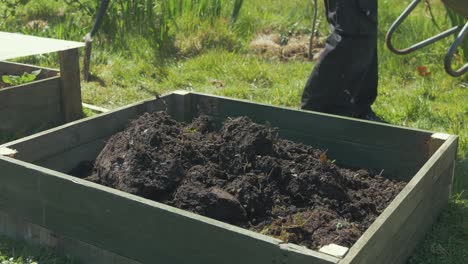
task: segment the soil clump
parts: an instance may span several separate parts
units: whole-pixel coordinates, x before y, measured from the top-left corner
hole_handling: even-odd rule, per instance
[[[332,243],[350,247],[402,189],[407,183],[389,179],[368,170],[353,170],[341,168],[327,158],[324,151],[305,145],[278,138],[278,129],[265,125],[256,124],[246,117],[229,118],[218,128],[210,117],[202,115],[189,124],[177,122],[164,112],[145,114],[135,120],[123,131],[112,136],[96,160],[93,168],[89,163],[84,165],[92,170],[92,175],[86,178],[91,181],[245,228],[314,249]]]

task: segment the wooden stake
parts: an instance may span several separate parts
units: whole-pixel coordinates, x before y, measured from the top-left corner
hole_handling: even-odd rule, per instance
[[[70,122],[82,118],[81,91],[78,49],[69,49],[71,50],[59,51],[60,59],[61,89],[62,107],[64,114],[64,122]]]

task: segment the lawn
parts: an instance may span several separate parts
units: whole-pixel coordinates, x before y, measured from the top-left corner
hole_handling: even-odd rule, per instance
[[[284,1],[272,0],[245,1],[237,20],[230,26],[232,1],[223,1],[219,10],[192,11],[165,13],[161,11],[158,17],[151,16],[144,5],[130,5],[136,1],[127,1],[127,5],[116,5],[125,1],[115,1],[109,16],[94,41],[91,70],[92,78],[90,82],[82,84],[84,102],[112,109],[165,92],[181,89],[239,98],[276,105],[298,108],[303,87],[315,63],[305,58],[307,37],[310,33],[313,9],[311,1],[295,0]],[[412,55],[398,56],[389,52],[384,45],[385,34],[390,25],[410,1],[406,0],[379,0],[379,95],[373,110],[392,124],[460,135],[460,140],[453,196],[450,203],[412,258],[409,263],[463,263],[468,256],[468,77],[455,79],[445,74],[443,67],[443,58],[451,40],[445,40]],[[92,16],[96,0],[71,1],[29,0],[7,0],[0,2],[0,30],[80,41],[92,26]],[[422,5],[395,35],[398,46],[404,46],[433,35],[451,25],[440,2],[431,0],[436,26]],[[20,61],[57,68],[55,56],[33,56]],[[320,48],[328,32],[320,2],[320,12],[316,48]],[[166,25],[164,30],[151,30],[153,25]],[[428,74],[422,74],[416,69],[426,66]],[[165,10],[163,5],[155,5],[155,9]],[[459,53],[456,60],[461,61],[463,56]],[[147,0],[147,4],[155,2]]]

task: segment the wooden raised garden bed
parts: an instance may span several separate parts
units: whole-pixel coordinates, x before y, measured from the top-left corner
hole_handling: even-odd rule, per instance
[[[77,83],[65,83],[58,70],[8,62],[0,62],[0,75],[20,75],[26,72],[30,73],[40,68],[41,72],[36,80],[32,82],[20,85],[3,88],[0,88],[0,121],[0,135],[4,138],[8,138],[28,135],[33,132],[37,132],[80,118],[82,114],[81,105],[81,92],[78,78]],[[72,91],[73,96],[66,96]]]
[[[82,44],[78,43],[46,39],[9,33],[0,32],[0,38],[3,44],[0,56],[2,60],[12,58],[58,51],[59,55],[60,70],[56,70],[4,61],[0,61],[0,142],[28,135],[68,122],[76,120],[82,117],[82,112],[78,49]],[[1,81],[3,75],[11,75],[18,76],[41,69],[40,73],[34,81],[18,85],[14,83],[7,85]],[[29,45],[36,42],[35,46]]]
[[[186,92],[176,92],[164,96],[160,99],[147,101],[94,117],[78,121],[0,146],[4,153],[11,152],[0,157],[0,232],[11,237],[53,246],[66,253],[80,257],[87,263],[284,263],[292,264],[307,263],[403,263],[412,252],[447,202],[451,188],[458,138],[454,136],[373,123],[321,114],[293,110]],[[326,254],[182,210],[68,175],[81,161],[95,160],[109,138],[126,127],[129,121],[149,112],[165,110],[178,121],[189,121],[201,114],[207,114],[220,121],[233,116],[246,116],[258,123],[268,123],[278,128],[281,137],[327,150],[327,155],[341,165],[359,168],[384,170],[383,175],[408,181],[406,186],[342,258]]]

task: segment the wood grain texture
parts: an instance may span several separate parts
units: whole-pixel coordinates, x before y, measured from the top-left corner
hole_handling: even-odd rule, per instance
[[[79,60],[78,49],[70,49],[70,50],[59,51],[60,63],[61,86],[62,110],[63,108],[64,119],[67,123],[81,118],[83,114],[82,109],[81,88],[80,79]]]
[[[10,62],[0,62],[0,75],[7,74],[21,75],[25,72],[31,72],[35,70],[41,69],[40,79],[29,83],[8,88],[0,89],[0,136],[8,138],[16,138],[28,135],[63,123],[63,117],[61,111],[59,72],[57,70]]]
[[[62,236],[72,238],[127,258],[143,263],[198,263],[215,264],[222,263],[229,264],[246,263],[259,264],[266,263],[314,264],[337,263],[338,259],[303,248],[281,248],[281,241],[230,225],[128,194],[35,166],[4,157],[0,157],[0,166],[2,173],[0,180],[0,210],[52,231]]]
[[[141,263],[118,255],[86,243],[60,235],[38,225],[29,223],[17,217],[12,216],[3,212],[0,212],[0,234],[7,236],[16,240],[25,241],[32,244],[54,248],[57,254],[79,257],[79,260],[85,263],[96,263],[119,264],[141,264]]]
[[[12,147],[18,151],[17,159],[33,163],[38,162],[43,162],[50,158],[57,156],[61,156],[67,151],[100,139],[105,139],[125,128],[129,121],[137,117],[146,112],[150,112],[164,110],[167,104],[162,101],[170,102],[169,98],[173,95],[162,96],[163,100],[153,100],[144,101],[109,112],[73,122],[27,137],[2,145],[8,147]],[[92,160],[96,157],[90,157]]]
[[[60,85],[59,83],[60,77],[53,77],[10,88],[0,89],[0,133],[7,134],[11,134],[15,136],[24,136],[34,131],[38,131],[55,126],[63,122],[60,97]]]

